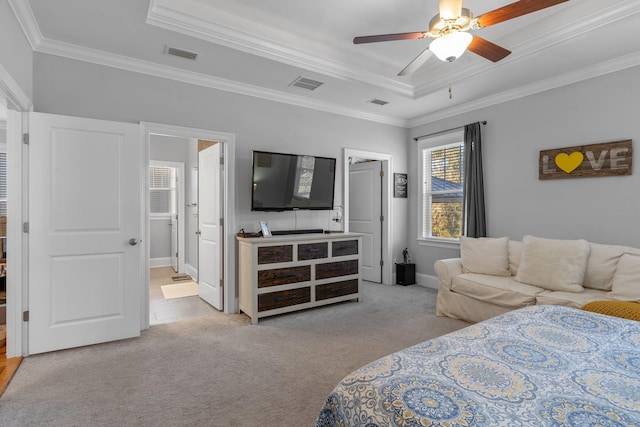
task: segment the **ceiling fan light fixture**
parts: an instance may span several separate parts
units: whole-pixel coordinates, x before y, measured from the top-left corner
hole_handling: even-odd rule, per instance
[[[441,60],[447,62],[452,62],[459,58],[464,53],[474,37],[470,33],[457,31],[444,35],[433,40],[428,49]]]

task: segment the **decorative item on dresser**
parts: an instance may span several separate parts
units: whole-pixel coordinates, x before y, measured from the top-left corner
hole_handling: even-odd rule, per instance
[[[361,233],[345,233],[341,234],[315,234],[274,236],[267,238],[239,238],[239,309],[251,318],[252,324],[256,324],[259,318],[339,302],[358,299],[361,280]]]

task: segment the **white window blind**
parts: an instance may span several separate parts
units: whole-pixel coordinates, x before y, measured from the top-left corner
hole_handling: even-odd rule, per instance
[[[155,166],[149,166],[149,194],[150,192],[149,208],[151,214],[176,214],[176,169],[171,167]]]
[[[455,143],[429,148],[421,149],[422,177],[421,234],[421,238],[433,238],[458,239],[462,233],[464,177],[464,142]]]
[[[0,216],[7,216],[7,154],[3,152],[0,152]]]

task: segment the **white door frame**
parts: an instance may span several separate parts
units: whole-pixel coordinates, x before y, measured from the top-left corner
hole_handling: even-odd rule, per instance
[[[141,137],[144,138],[141,172],[147,172],[149,166],[150,142],[151,134],[197,139],[210,140],[222,143],[222,154],[224,158],[224,168],[223,179],[221,183],[223,198],[224,237],[223,242],[223,304],[225,313],[236,313],[238,309],[238,302],[236,290],[235,243],[236,239],[235,230],[235,135],[230,133],[201,129],[146,122],[141,122]],[[142,299],[142,308],[141,329],[149,328],[149,295],[148,291],[149,277],[149,246],[145,245],[147,251],[143,268],[144,279],[141,285]],[[143,173],[143,184],[146,196],[144,201],[146,214],[143,229],[143,240],[148,239],[149,234],[148,195],[148,173]]]
[[[343,159],[343,202],[344,210],[343,217],[345,232],[349,232],[349,158],[363,158],[382,161],[385,175],[385,179],[383,179],[383,193],[382,208],[384,217],[382,235],[382,252],[383,259],[382,282],[385,284],[392,284],[392,267],[391,256],[393,248],[391,239],[392,209],[392,180],[392,154],[372,152],[354,149],[344,148]]]
[[[158,166],[171,167],[177,169],[178,184],[177,185],[177,205],[178,227],[178,273],[184,273],[185,269],[185,250],[186,246],[185,239],[185,207],[186,201],[185,194],[186,190],[185,169],[185,164],[181,162],[150,160],[150,166]]]
[[[7,150],[8,162],[7,166],[8,192],[8,216],[9,220],[7,226],[7,252],[11,254],[7,260],[7,268],[10,273],[6,278],[7,301],[6,307],[7,320],[6,354],[8,358],[26,355],[27,351],[26,344],[27,324],[22,321],[22,314],[27,305],[26,296],[28,292],[27,272],[28,266],[26,261],[28,252],[27,235],[22,232],[22,224],[28,216],[28,199],[27,178],[28,174],[27,149],[22,142],[22,134],[28,130],[28,123],[24,113],[32,110],[32,103],[29,97],[0,62],[0,102],[8,108],[7,121]]]

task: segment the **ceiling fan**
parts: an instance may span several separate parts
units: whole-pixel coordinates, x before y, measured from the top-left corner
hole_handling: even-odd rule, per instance
[[[431,44],[426,48],[397,75],[402,76],[411,74],[427,61],[434,54],[443,61],[453,62],[468,50],[494,62],[497,62],[509,55],[511,51],[470,33],[468,31],[482,29],[524,15],[565,2],[570,0],[520,0],[481,15],[475,18],[469,10],[462,7],[462,0],[439,0],[439,13],[432,18],[427,31],[376,35],[355,37],[353,43],[357,44],[388,41],[433,38]]]

